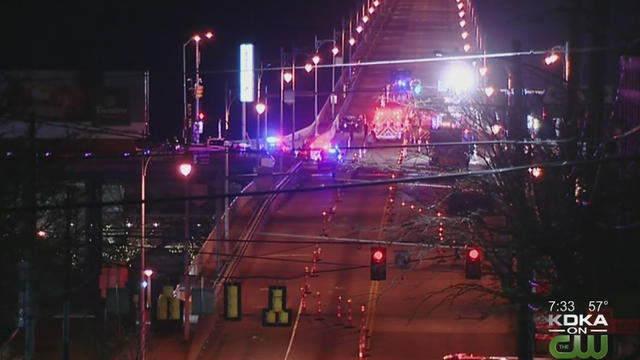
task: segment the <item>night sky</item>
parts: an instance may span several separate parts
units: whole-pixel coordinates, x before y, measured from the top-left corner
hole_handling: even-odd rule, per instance
[[[154,137],[160,139],[178,134],[181,123],[182,104],[181,85],[181,58],[182,44],[198,31],[212,30],[216,33],[215,41],[202,45],[202,68],[205,84],[204,110],[210,122],[224,115],[223,90],[225,79],[233,89],[237,87],[237,75],[219,71],[237,68],[239,43],[252,42],[256,44],[257,61],[277,65],[281,46],[312,46],[314,33],[321,38],[330,38],[333,28],[340,28],[342,19],[351,15],[359,1],[345,0],[301,1],[297,0],[263,1],[194,1],[175,3],[151,1],[89,1],[79,2],[23,1],[9,0],[0,5],[0,69],[16,69],[151,70],[151,130]],[[489,51],[508,51],[514,38],[521,39],[524,49],[541,48],[563,43],[568,35],[568,0],[476,0],[489,42]],[[613,1],[609,33],[613,45],[636,39],[640,32],[633,18],[638,14],[636,0]],[[617,52],[609,53],[609,77],[614,83],[617,71]],[[265,79],[275,94],[278,87],[277,76],[267,75]],[[238,124],[240,108],[236,105],[232,110],[232,124]],[[210,125],[207,132],[212,136],[215,127]],[[592,14],[585,14],[586,22]],[[272,112],[273,120],[279,116]]]

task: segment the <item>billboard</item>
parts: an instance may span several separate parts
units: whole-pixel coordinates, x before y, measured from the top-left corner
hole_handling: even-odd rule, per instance
[[[145,130],[144,106],[145,102],[145,87],[144,72],[44,71],[0,71],[0,138],[16,138],[25,136],[29,122],[36,121],[36,138],[60,139],[65,138],[141,138]]]
[[[253,102],[255,94],[254,83],[254,48],[253,44],[240,44],[240,102]]]

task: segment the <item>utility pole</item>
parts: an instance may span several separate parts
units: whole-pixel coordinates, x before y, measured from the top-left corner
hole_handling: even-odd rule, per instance
[[[576,51],[571,51],[569,61],[571,70],[568,75],[568,87],[567,109],[562,131],[560,136],[565,139],[570,138],[576,139],[578,134],[577,114],[578,106],[579,76],[579,72],[581,68],[581,62],[582,55]],[[572,47],[577,49],[582,46],[582,23],[581,19],[582,15],[582,7],[581,0],[571,0],[570,21],[569,20],[570,32],[570,43]],[[568,143],[564,149],[565,155],[565,160],[575,160],[577,155],[577,148],[576,144]]]
[[[71,187],[67,187],[66,191],[65,206],[65,243],[64,247],[65,257],[65,291],[64,300],[62,312],[63,313],[62,326],[62,360],[69,360],[69,315],[71,291],[71,248],[70,244],[71,240],[71,224],[72,220],[71,205],[72,191]]]
[[[518,56],[511,61],[510,71],[511,89],[513,93],[508,109],[508,139],[522,141],[528,136],[524,112],[522,73],[522,58]],[[531,311],[526,300],[517,301],[517,355],[520,360],[533,360],[534,339],[534,325]],[[516,253],[517,267],[516,276],[519,292],[527,293],[532,272],[526,245],[528,242],[528,238],[517,238]],[[523,205],[527,203],[525,193],[525,180],[524,173],[520,172],[514,179],[514,201]],[[523,145],[518,145],[514,148],[512,163],[517,166],[524,164],[526,160]],[[513,40],[513,52],[521,52],[521,44],[519,40]]]
[[[291,150],[292,155],[294,155],[295,149],[295,117],[296,111],[295,96],[296,98],[295,89],[296,83],[295,76],[295,48],[292,48],[292,52],[293,56],[292,61],[292,90],[293,94],[292,113],[292,130],[291,128],[292,133]]]

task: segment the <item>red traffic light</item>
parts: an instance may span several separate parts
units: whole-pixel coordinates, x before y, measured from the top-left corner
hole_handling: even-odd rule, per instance
[[[476,261],[480,259],[480,256],[481,254],[479,250],[475,248],[473,248],[468,251],[467,255],[470,261]]]
[[[372,261],[379,263],[385,260],[385,254],[383,250],[381,249],[374,249],[371,256],[372,256]]]
[[[204,120],[205,116],[203,112],[200,112],[198,115],[198,119],[200,120]]]

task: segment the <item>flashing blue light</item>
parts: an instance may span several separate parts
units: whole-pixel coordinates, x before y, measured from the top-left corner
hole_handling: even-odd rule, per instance
[[[126,152],[124,153],[123,154],[124,157],[129,157],[130,155],[130,153],[128,152]]]
[[[84,155],[84,157],[91,157],[92,155],[92,153],[90,152],[85,152]]]
[[[268,142],[266,143],[273,144],[281,142],[279,138],[274,136],[269,136],[271,137],[267,137],[266,141]]]

